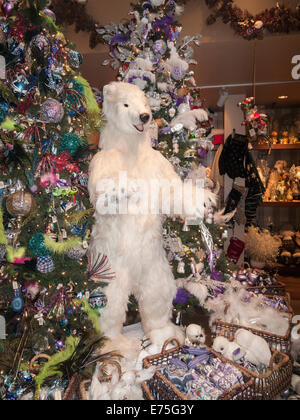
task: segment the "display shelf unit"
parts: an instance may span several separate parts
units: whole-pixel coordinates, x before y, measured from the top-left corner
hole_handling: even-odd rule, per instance
[[[272,152],[274,150],[281,150],[279,151],[288,150],[286,151],[295,150],[300,150],[300,143],[295,143],[297,144],[286,144],[288,145],[283,144],[279,144],[271,145],[271,147],[268,145],[255,145],[252,150],[270,150],[271,148]]]
[[[260,205],[263,207],[287,207],[289,208],[300,207],[300,201],[282,202],[278,201],[280,202],[264,202]]]

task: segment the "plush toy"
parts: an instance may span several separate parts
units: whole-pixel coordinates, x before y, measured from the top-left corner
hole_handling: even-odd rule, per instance
[[[186,329],[186,335],[185,344],[189,346],[193,344],[193,341],[197,340],[204,344],[205,344],[206,338],[205,332],[204,332],[203,328],[199,325],[194,324],[190,324]]]
[[[292,377],[291,386],[292,384],[292,388],[299,396],[300,394],[300,376],[296,375],[293,375]]]
[[[226,358],[234,362],[239,362],[240,360],[241,359],[245,357],[245,350],[240,347],[236,342],[230,341],[226,338],[221,336],[219,336],[215,338],[213,345],[213,349],[217,352],[224,356]]]
[[[234,338],[236,343],[241,346],[241,348],[245,350],[245,360],[257,366],[264,366],[268,367],[272,356],[268,343],[263,338],[256,335],[247,330],[243,329],[239,329],[236,333]]]
[[[160,214],[177,215],[185,215],[186,207],[179,206],[174,195],[174,204],[169,209],[154,199],[154,204],[162,206],[156,211],[145,206],[146,195],[150,197],[153,191],[149,194],[153,179],[159,184],[159,180],[169,181],[173,191],[175,185],[183,189],[182,181],[175,171],[172,164],[159,152],[152,149],[149,129],[152,118],[149,104],[144,93],[136,85],[120,82],[114,82],[104,87],[103,111],[107,122],[101,133],[100,151],[92,159],[89,172],[89,187],[90,199],[96,211],[91,243],[89,252],[96,257],[100,254],[107,256],[114,277],[104,289],[108,304],[100,310],[100,320],[102,333],[115,342],[116,349],[120,349],[120,338],[125,320],[129,295],[134,294],[138,301],[144,332],[153,344],[162,345],[170,337],[177,337],[181,343],[184,339],[183,331],[171,322],[173,303],[176,293],[176,284],[164,248],[162,229],[163,218]],[[211,202],[216,203],[217,197],[211,191],[195,186],[198,192],[199,202],[193,207],[189,201],[188,214],[197,217],[204,214],[206,206],[211,207]]]

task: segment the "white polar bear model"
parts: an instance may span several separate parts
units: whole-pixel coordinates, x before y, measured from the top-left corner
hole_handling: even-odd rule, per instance
[[[147,182],[151,179],[165,179],[171,181],[181,181],[170,162],[151,146],[149,131],[151,112],[146,96],[136,85],[120,82],[114,82],[104,87],[104,99],[103,110],[107,122],[101,134],[101,151],[95,155],[90,165],[89,182],[90,200],[96,210],[96,220],[92,234],[91,252],[106,254],[116,277],[104,289],[108,301],[107,306],[100,311],[100,322],[103,333],[109,338],[122,341],[121,336],[125,320],[129,296],[133,294],[138,302],[144,332],[151,342],[161,346],[167,338],[176,336],[183,343],[184,333],[171,322],[173,300],[177,290],[175,281],[163,247],[162,224],[162,214],[103,214],[100,208],[101,199],[99,191],[110,193],[112,191],[105,191],[105,179],[117,180],[121,172],[126,173],[129,179],[142,179]],[[209,191],[205,198],[213,200],[214,195]],[[114,189],[118,203],[120,198]]]

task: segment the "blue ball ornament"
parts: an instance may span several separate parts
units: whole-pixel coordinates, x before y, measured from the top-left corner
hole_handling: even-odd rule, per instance
[[[65,318],[64,318],[60,320],[60,325],[64,328],[66,328],[68,324],[68,320]]]
[[[24,304],[22,297],[19,291],[16,291],[15,294],[14,298],[11,304],[11,306],[13,311],[18,313],[22,311]]]
[[[40,273],[47,274],[51,272],[55,269],[54,263],[51,257],[50,256],[47,256],[43,257],[38,257],[37,259],[37,263],[36,268]]]

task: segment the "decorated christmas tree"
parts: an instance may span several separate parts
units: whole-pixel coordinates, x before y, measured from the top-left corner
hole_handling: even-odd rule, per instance
[[[210,169],[205,166],[208,151],[213,150],[211,131],[213,127],[209,110],[204,107],[204,103],[196,86],[194,74],[190,66],[197,63],[193,58],[194,47],[199,45],[200,35],[181,37],[182,26],[179,22],[179,17],[183,12],[184,1],[176,0],[151,0],[136,2],[129,13],[130,19],[127,24],[112,24],[99,28],[98,32],[109,45],[110,57],[103,64],[118,71],[117,79],[137,85],[147,94],[153,114],[152,133],[153,147],[160,151],[174,166],[181,178],[206,179],[206,186],[214,191],[218,188],[209,177]],[[169,261],[173,268],[178,287],[178,295],[174,302],[174,312],[192,310],[196,305],[203,304],[223,291],[226,287],[232,271],[223,249],[223,243],[226,236],[226,229],[215,224],[223,217],[221,213],[215,213],[215,208],[206,212],[204,221],[196,224],[176,218],[166,220],[164,227],[165,243]]]
[[[93,215],[87,190],[88,175],[87,171],[91,153],[89,142],[90,135],[100,128],[101,115],[99,106],[88,83],[78,72],[83,58],[66,39],[55,23],[55,15],[47,6],[47,0],[3,1],[0,22],[0,46],[2,56],[5,60],[6,79],[0,81],[0,295],[1,326],[0,331],[0,373],[16,372],[36,354],[47,352],[50,356],[66,347],[66,339],[78,342],[88,332],[99,329],[93,317],[93,309],[102,303],[103,296],[88,294],[87,251]]]

